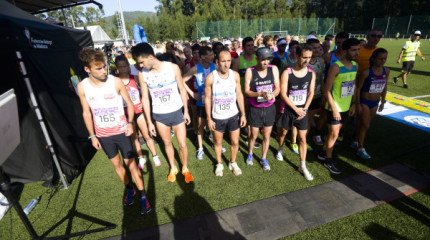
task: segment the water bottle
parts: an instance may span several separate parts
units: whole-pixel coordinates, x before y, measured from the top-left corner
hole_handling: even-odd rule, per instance
[[[23,210],[26,215],[28,215],[35,207],[38,203],[40,199],[40,197],[36,197],[38,198],[31,200],[29,204],[23,209],[25,210]]]

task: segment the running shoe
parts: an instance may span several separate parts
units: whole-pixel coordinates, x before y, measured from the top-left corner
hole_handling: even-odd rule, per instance
[[[191,174],[188,169],[184,169],[186,170],[182,170],[182,174],[184,175],[185,181],[187,183],[192,182],[194,179],[192,175]]]
[[[317,155],[318,160],[323,161],[327,160],[326,159],[326,153],[323,149],[323,151],[320,151]]]
[[[333,174],[340,174],[342,173],[340,169],[336,166],[337,164],[333,161],[326,161],[324,164],[325,167]]]
[[[276,159],[280,161],[283,161],[283,150],[284,149],[280,148],[277,153],[276,155]]]
[[[359,148],[358,143],[357,141],[353,141],[350,146],[352,149],[358,149]]]
[[[232,162],[234,163],[229,163],[229,169],[233,171],[233,173],[237,176],[241,175],[242,173],[241,169],[239,168],[236,162]]]
[[[313,137],[313,141],[314,141],[316,145],[321,146],[325,143],[323,142],[320,135],[317,135]]]
[[[393,83],[396,84],[397,84],[398,80],[397,81],[397,77],[393,77]]]
[[[154,155],[156,156],[153,156],[154,165],[157,167],[159,167],[161,164],[161,162],[158,155]]]
[[[266,171],[270,171],[270,165],[269,165],[267,160],[264,158],[260,161],[261,166],[262,165],[264,170]]]
[[[224,152],[225,154],[226,150],[223,146],[221,149],[223,154]],[[212,145],[212,148],[214,148],[214,145]]]
[[[247,165],[252,166],[253,164],[253,160],[252,162],[253,155],[252,154],[248,154],[247,161]]]
[[[307,145],[307,151],[309,152],[313,151],[313,149],[308,143]]]
[[[171,137],[174,137],[174,133],[175,134],[173,130],[171,130]]]
[[[127,189],[127,191],[126,195],[124,199],[124,205],[130,205],[134,203],[134,199],[133,198],[136,192],[134,188],[130,188],[132,189]]]
[[[218,163],[216,167],[215,174],[215,176],[220,177],[224,176],[223,175],[223,173],[224,167],[222,163]]]
[[[295,143],[291,143],[290,146],[291,150],[296,154],[299,154],[299,149],[297,144]]]
[[[140,201],[141,207],[141,214],[145,214],[150,212],[152,210],[148,200],[147,200],[146,196],[142,196],[144,197],[141,197]]]
[[[407,89],[409,87],[407,86],[409,85],[405,84],[404,83],[403,88]]]
[[[203,155],[204,153],[203,148],[199,148],[197,152],[197,156],[195,157],[199,160],[202,160],[203,159]]]
[[[340,133],[337,139],[337,143],[338,141],[339,143],[343,141],[343,136],[344,138],[343,134],[341,135]]]
[[[176,176],[178,172],[178,169],[176,167],[173,169],[171,169],[167,179],[168,182],[175,182],[176,180]]]
[[[143,157],[138,157],[139,161],[138,163],[138,167],[139,169],[143,169],[144,168],[146,163],[146,159],[142,156]]]
[[[359,156],[363,159],[370,159],[371,157],[366,151],[363,147],[362,149],[358,149],[357,154]]]
[[[314,179],[312,174],[309,172],[307,168],[303,169],[300,166],[299,169],[298,169],[300,173],[302,173],[304,176],[308,181],[312,181]]]
[[[256,141],[254,145],[254,148],[260,148],[261,146],[261,144]],[[249,143],[250,142],[246,141],[246,145],[249,145]]]

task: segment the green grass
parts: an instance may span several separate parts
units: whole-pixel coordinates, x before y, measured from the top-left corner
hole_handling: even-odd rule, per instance
[[[308,154],[308,167],[315,179],[311,182],[305,180],[297,170],[300,158],[284,147],[284,157],[286,161],[280,162],[274,158],[278,145],[273,138],[268,156],[272,171],[264,172],[257,162],[262,150],[255,150],[256,159],[252,167],[246,166],[245,160],[247,153],[245,142],[241,140],[238,162],[243,171],[243,175],[237,178],[228,170],[226,162],[229,157],[229,144],[223,143],[226,148],[224,177],[218,178],[214,176],[215,162],[214,153],[207,138],[205,142],[205,159],[200,161],[195,159],[195,138],[188,139],[189,159],[189,167],[196,180],[193,184],[185,184],[182,175],[178,173],[178,180],[174,183],[167,183],[168,165],[162,153],[163,165],[157,169],[150,163],[143,173],[145,185],[153,210],[149,215],[140,216],[138,203],[123,208],[124,187],[116,175],[110,162],[102,151],[98,152],[87,167],[84,173],[71,184],[70,189],[56,191],[42,187],[40,183],[25,184],[22,191],[15,191],[23,207],[32,199],[42,194],[42,200],[28,217],[39,235],[53,236],[99,228],[105,220],[118,225],[116,229],[86,236],[85,239],[97,239],[146,228],[193,216],[239,205],[324,183],[396,162],[406,162],[430,174],[430,164],[428,160],[430,147],[396,158],[400,154],[430,141],[430,134],[425,132],[382,117],[376,116],[367,135],[366,148],[373,160],[364,161],[359,159],[349,147],[349,139],[354,128],[347,126],[345,140],[335,148],[335,154],[340,160],[340,166],[344,172],[338,176],[331,175],[316,159],[316,151]],[[428,236],[428,224],[430,203],[429,190],[410,196],[322,226],[302,232],[290,237],[296,239],[361,239],[369,238],[380,239],[387,235],[389,239],[404,237],[410,239],[422,239]],[[427,58],[425,62],[417,61],[413,73],[408,79],[409,89],[405,90],[389,83],[389,90],[407,96],[430,95],[429,71],[425,68],[430,60],[430,43],[423,40],[421,50]],[[0,223],[0,239],[28,239],[29,236],[14,210],[10,210]],[[392,70],[392,76],[396,74],[395,68],[401,67],[394,62],[403,44],[402,40],[396,41],[382,40],[379,46],[387,48],[390,52],[387,64]],[[56,225],[68,215],[70,210],[71,219]],[[413,201],[414,206],[402,207]],[[177,149],[176,139],[174,143]]]

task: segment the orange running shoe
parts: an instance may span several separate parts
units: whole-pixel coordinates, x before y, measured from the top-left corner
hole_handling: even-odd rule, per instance
[[[178,173],[178,169],[176,167],[172,169],[171,169],[169,174],[167,178],[167,181],[170,182],[175,182],[177,173]]]
[[[184,169],[186,170],[182,170],[182,174],[183,174],[185,178],[185,182],[188,183],[194,180],[193,176],[191,174],[188,169]]]

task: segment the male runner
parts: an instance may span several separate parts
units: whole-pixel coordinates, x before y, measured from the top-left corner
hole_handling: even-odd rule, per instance
[[[273,54],[274,56],[274,58],[279,58],[281,61],[282,62],[281,67],[279,70],[281,75],[283,72],[287,63],[287,59],[288,57],[286,51],[287,43],[285,39],[281,38],[279,40],[278,38],[277,45],[278,51]]]
[[[240,78],[238,73],[230,70],[231,60],[231,55],[229,51],[224,49],[217,55],[216,62],[219,68],[208,75],[205,82],[205,105],[208,125],[214,134],[214,146],[218,164],[215,171],[215,176],[223,176],[223,165],[221,156],[222,152],[222,142],[224,133],[228,130],[230,132],[231,158],[229,165],[229,169],[237,176],[243,173],[237,164],[236,159],[239,147],[239,127],[244,127],[246,124],[246,119],[244,111],[244,104],[243,97],[240,85]],[[239,106],[240,114],[237,106]]]
[[[367,39],[367,43],[363,46],[360,49],[359,54],[356,60],[357,64],[358,62],[357,79],[358,79],[362,71],[369,68],[370,66],[369,60],[373,52],[378,48],[377,45],[382,37],[382,31],[377,29],[372,29],[372,30],[368,32],[366,39]]]
[[[332,174],[340,174],[341,170],[337,167],[337,163],[333,157],[333,149],[340,130],[348,117],[349,116],[355,115],[356,110],[355,99],[355,84],[357,69],[357,64],[354,60],[358,57],[360,46],[360,41],[355,38],[351,38],[344,41],[342,45],[342,60],[335,62],[329,69],[325,83],[324,94],[327,100],[325,108],[327,111],[327,115],[328,133],[326,142],[324,144],[324,151],[318,154],[318,159],[323,161],[325,160],[324,166],[329,169]]]
[[[275,102],[275,98],[279,93],[280,88],[279,83],[279,72],[277,67],[269,65],[270,61],[273,56],[270,49],[267,47],[262,47],[257,50],[256,55],[257,65],[254,67],[248,68],[245,74],[245,93],[248,97],[250,106],[248,114],[248,122],[251,127],[251,138],[249,139],[247,165],[253,165],[253,161],[252,161],[254,145],[259,133],[259,129],[263,127],[263,144],[262,155],[260,163],[266,171],[270,170],[270,166],[266,158],[268,149],[270,144],[270,136],[275,119],[276,111]]]
[[[418,54],[424,62],[425,58],[422,54],[419,49],[420,45],[420,41],[421,31],[417,30],[411,38],[411,40],[406,42],[403,47],[400,53],[399,57],[397,61],[400,65],[400,61],[402,61],[402,71],[400,75],[396,77],[392,78],[395,84],[397,83],[397,78],[401,77],[403,82],[403,88],[408,88],[406,81],[406,77],[410,74],[413,68],[415,60],[416,54]]]
[[[191,98],[195,99],[197,107],[198,125],[197,139],[198,145],[198,149],[196,158],[202,161],[204,152],[203,149],[203,140],[204,128],[206,125],[206,114],[204,101],[205,91],[205,79],[211,72],[215,70],[215,63],[213,63],[214,58],[214,54],[211,48],[204,46],[199,49],[199,53],[201,62],[192,68],[184,75],[183,80],[186,83],[185,86],[186,89]],[[187,83],[194,76],[194,85],[197,89],[197,92],[193,92],[189,87]]]
[[[83,110],[83,118],[91,140],[93,147],[98,150],[103,149],[113,165],[118,176],[125,185],[127,189],[127,193],[123,204],[130,205],[134,202],[133,198],[135,191],[131,182],[128,178],[124,167],[118,153],[118,149],[121,153],[125,164],[127,166],[136,185],[141,194],[141,215],[151,211],[151,208],[145,194],[144,186],[140,170],[138,168],[134,159],[134,151],[130,136],[133,134],[133,127],[134,107],[127,108],[128,116],[128,120],[124,115],[123,100],[130,106],[134,106],[124,85],[120,79],[106,74],[106,59],[104,53],[100,50],[96,50],[90,47],[81,50],[79,56],[84,66],[84,70],[90,75],[77,85],[78,93]]]
[[[154,119],[159,133],[164,143],[167,156],[171,167],[170,172],[167,178],[168,182],[175,182],[178,171],[174,161],[174,151],[172,141],[171,130],[173,129],[178,142],[180,155],[182,162],[182,173],[187,183],[193,181],[193,177],[187,168],[188,152],[186,141],[186,130],[185,123],[188,125],[190,121],[187,104],[187,98],[185,89],[180,70],[178,66],[169,62],[160,62],[154,55],[152,47],[146,43],[140,43],[133,48],[132,54],[137,63],[148,70],[148,72],[139,72],[139,79],[141,87],[143,108],[147,120],[148,130],[153,136],[156,136],[156,131],[152,119]],[[149,93],[151,97],[152,107],[150,106]]]
[[[281,105],[281,111],[282,113],[277,123],[277,126],[283,129],[278,133],[279,149],[276,158],[281,161],[283,160],[283,148],[284,140],[288,130],[290,130],[294,126],[298,129],[299,141],[299,148],[300,164],[299,171],[304,174],[305,178],[310,181],[314,179],[306,167],[306,159],[307,149],[306,145],[307,123],[307,110],[310,105],[313,98],[316,77],[312,69],[307,66],[312,57],[312,46],[305,44],[300,44],[296,47],[296,51],[298,59],[297,63],[293,68],[289,68],[281,75],[281,87],[280,94],[283,101]]]

